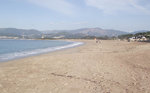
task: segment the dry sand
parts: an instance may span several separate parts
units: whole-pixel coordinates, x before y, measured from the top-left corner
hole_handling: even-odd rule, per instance
[[[104,41],[100,44],[96,44],[94,40],[82,40],[85,44],[85,45],[71,49],[63,50],[37,56],[25,58],[3,63],[0,63],[0,93],[150,93],[150,43],[132,43],[120,41]]]

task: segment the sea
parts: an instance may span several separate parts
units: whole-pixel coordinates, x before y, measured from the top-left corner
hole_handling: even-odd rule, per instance
[[[84,44],[81,42],[74,42],[70,41],[56,40],[19,40],[5,39],[1,39],[0,42],[0,62],[5,62],[10,60],[14,60],[14,59],[26,57],[36,55],[50,52],[58,50],[67,49],[65,48],[70,48]]]

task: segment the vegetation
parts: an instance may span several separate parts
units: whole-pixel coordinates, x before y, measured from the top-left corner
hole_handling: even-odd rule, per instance
[[[121,39],[127,39],[134,36],[134,34],[126,34],[124,35],[119,35],[118,38]]]
[[[136,37],[141,36],[145,36],[146,38],[150,38],[150,31],[148,32],[139,33],[135,34]]]
[[[127,39],[133,37],[142,37],[143,36],[149,39],[150,39],[150,31],[146,32],[142,32],[134,34],[127,34],[118,36],[119,39]]]
[[[94,36],[86,36],[81,38],[82,39],[95,39],[95,38],[103,40],[107,40],[116,39],[116,37],[114,37],[102,36],[98,37]]]

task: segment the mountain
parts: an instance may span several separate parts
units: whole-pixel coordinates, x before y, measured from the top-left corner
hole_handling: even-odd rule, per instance
[[[62,32],[69,33],[74,35],[78,34],[82,34],[84,36],[98,36],[96,37],[103,36],[110,36],[108,37],[116,36],[124,34],[127,34],[127,32],[125,32],[117,30],[108,29],[94,28],[83,28],[83,29],[69,30],[54,30],[46,31],[43,33],[48,34],[59,34],[57,33],[61,34]]]
[[[7,36],[16,37],[20,37],[20,38],[24,36],[26,38],[36,38],[41,37],[42,33],[40,31],[32,29],[30,30],[23,29],[9,28],[0,28],[0,36]]]
[[[104,37],[106,36],[111,37],[120,35],[125,34],[127,34],[127,32],[125,32],[117,30],[108,29],[94,28],[85,28],[73,30],[55,30],[41,31],[41,32],[37,30],[32,29],[30,30],[23,29],[11,28],[0,28],[0,36],[3,37],[1,36],[12,37],[27,38],[41,38],[42,36],[42,34],[44,34],[44,38],[57,38],[61,37],[66,38],[80,38],[92,36],[97,37]]]
[[[45,34],[45,38],[69,38],[67,39],[72,38],[76,39],[81,38],[87,36],[85,34],[77,33],[76,34],[68,32],[58,32],[56,33],[57,32],[53,33]]]
[[[117,36],[122,34],[126,34],[128,32],[125,32],[117,30],[108,29],[94,28],[85,28],[83,29],[79,29],[72,32],[76,33],[80,33],[85,34],[89,36],[110,36],[108,37]]]
[[[146,32],[149,32],[149,30],[141,30],[137,31],[131,32],[133,34]]]

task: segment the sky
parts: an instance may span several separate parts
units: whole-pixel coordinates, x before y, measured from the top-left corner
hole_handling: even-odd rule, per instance
[[[129,32],[140,30],[150,30],[150,0],[0,0],[0,28],[13,28],[32,29],[36,29],[44,31],[45,30],[68,30],[84,28],[93,28],[97,27],[105,29],[114,29]]]

